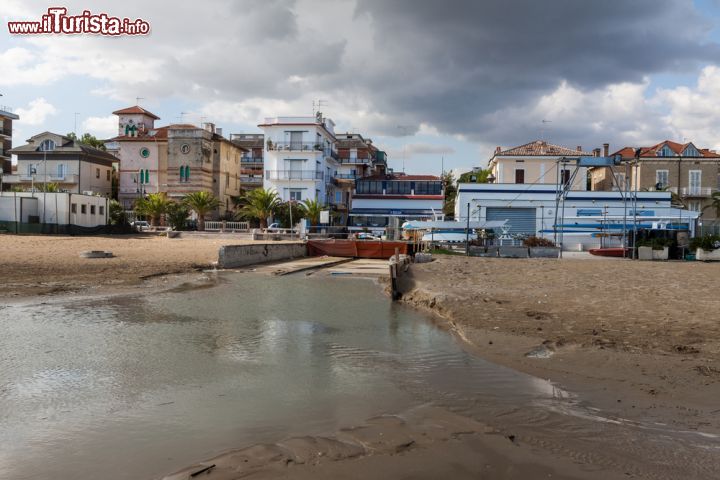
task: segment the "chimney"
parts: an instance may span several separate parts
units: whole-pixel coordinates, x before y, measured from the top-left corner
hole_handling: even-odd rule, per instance
[[[599,157],[600,155],[601,150],[600,148],[597,148],[593,149],[593,156],[595,157]]]
[[[205,130],[211,133],[215,133],[215,124],[213,123],[208,122],[204,124]]]
[[[501,152],[501,147],[499,146],[497,146],[495,150],[495,152],[496,154]]]
[[[219,127],[215,129],[215,133],[217,133],[217,135],[222,136],[222,128]]]
[[[609,155],[609,143],[604,143],[603,146],[603,155],[604,157],[608,157]]]
[[[576,149],[577,152],[582,152],[582,148],[581,146],[577,146]]]

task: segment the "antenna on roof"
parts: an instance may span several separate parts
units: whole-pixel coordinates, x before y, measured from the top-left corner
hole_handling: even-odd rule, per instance
[[[139,101],[144,99],[144,97],[136,97],[136,105],[139,105]]]
[[[189,113],[187,112],[180,112],[180,116],[178,118],[180,119],[180,123],[183,123],[184,119],[184,115],[186,115]]]
[[[320,99],[316,100],[313,100],[312,104],[313,106],[313,116],[317,115],[316,114],[316,111],[323,107],[328,106],[327,101]]]
[[[547,124],[551,123],[553,122],[548,120],[542,119],[544,120],[541,120],[542,125],[540,135],[540,140],[544,140],[545,126]]]
[[[73,132],[76,136],[77,138],[77,119],[80,114],[79,112],[75,112],[74,115],[74,127]]]

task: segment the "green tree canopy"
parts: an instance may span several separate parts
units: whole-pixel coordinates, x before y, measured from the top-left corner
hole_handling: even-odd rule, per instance
[[[278,194],[275,190],[267,190],[263,188],[257,188],[249,191],[244,198],[245,204],[240,211],[248,217],[258,220],[261,228],[267,228],[267,218],[273,215],[279,207],[280,201]]]
[[[137,199],[135,203],[135,211],[139,214],[150,218],[150,225],[157,226],[160,222],[161,216],[166,213],[170,201],[167,197],[165,193],[153,193],[146,196],[148,197]]]
[[[322,204],[315,199],[307,199],[299,205],[301,210],[303,214],[310,222],[312,226],[318,225],[320,221],[320,214],[324,208],[323,208]]]
[[[198,220],[198,230],[204,231],[205,223],[205,217],[211,212],[218,208],[220,202],[212,193],[204,191],[193,192],[186,195],[183,200],[183,203],[196,213]]]
[[[73,132],[66,134],[66,137],[79,141],[79,143],[91,146],[98,149],[102,150],[106,150],[106,147],[104,145],[104,141],[96,138],[95,136],[88,133],[84,133],[79,139],[77,135]]]

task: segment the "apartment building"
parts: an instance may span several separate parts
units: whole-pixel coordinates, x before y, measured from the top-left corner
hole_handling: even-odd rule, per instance
[[[12,125],[14,120],[19,120],[19,116],[12,113],[8,107],[0,106],[0,176],[3,174],[11,174],[12,172],[11,156],[10,151],[12,148]]]
[[[334,122],[319,112],[314,117],[276,117],[266,118],[259,126],[263,131],[265,143],[263,155],[265,173],[263,183],[264,189],[275,189],[282,201],[295,201],[300,202],[310,199],[315,199],[324,204],[333,204],[335,197],[335,179],[339,166],[334,129]]]
[[[239,133],[230,135],[230,141],[242,148],[246,150],[241,157],[240,182],[240,188],[244,191],[255,189],[263,186],[264,168],[264,164],[263,157],[265,144],[263,134],[253,133]]]
[[[80,193],[110,197],[112,192],[112,170],[115,157],[109,153],[82,143],[65,136],[49,132],[43,132],[28,139],[26,144],[13,149],[8,152],[17,155],[17,173],[4,176],[3,180],[6,185],[20,186],[24,190],[38,190],[46,184],[56,184],[61,192]]]
[[[667,140],[651,146],[637,147],[625,147],[611,154],[621,156],[623,165],[616,167],[592,168],[591,173],[592,190],[602,191],[623,190],[627,188],[631,190],[648,191],[667,190],[677,195],[677,199],[689,210],[702,213],[700,221],[716,222],[718,219],[714,208],[707,208],[713,201],[712,196],[720,186],[720,154],[714,151],[696,147],[692,142],[682,143]],[[604,150],[608,151],[607,144]]]
[[[248,150],[222,137],[222,129],[217,129],[213,123],[206,123],[203,128],[190,124],[174,124],[156,128],[155,122],[159,117],[137,105],[113,112],[118,118],[118,135],[107,142],[105,147],[119,159],[119,200],[127,210],[132,209],[135,201],[146,194],[164,192],[171,198],[179,200],[189,193],[201,191],[212,192],[221,202],[213,217],[222,216],[233,209],[232,197],[239,195],[241,190],[241,158]]]
[[[580,146],[573,149],[548,143],[543,140],[537,140],[526,144],[504,150],[498,146],[488,164],[494,183],[503,184],[548,184],[555,185],[568,183],[575,169],[574,160],[563,164],[563,159],[570,159],[580,156],[591,156],[600,152],[584,152]],[[579,167],[570,190],[587,190],[587,168]]]

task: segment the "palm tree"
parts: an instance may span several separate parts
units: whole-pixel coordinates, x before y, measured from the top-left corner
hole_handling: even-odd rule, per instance
[[[261,188],[249,191],[245,196],[245,200],[246,204],[242,207],[242,212],[249,217],[258,219],[260,224],[260,228],[267,228],[267,218],[273,215],[280,204],[280,200],[275,190],[268,190]]]
[[[720,191],[717,191],[711,194],[711,203],[703,208],[701,214],[702,215],[706,209],[712,208],[715,210],[716,218],[720,218]]]
[[[320,214],[323,209],[322,204],[315,199],[307,199],[300,204],[300,208],[305,216],[310,222],[312,226],[316,226],[319,222],[320,218]]]
[[[160,219],[163,214],[166,213],[169,201],[165,192],[148,194],[145,198],[139,198],[135,203],[135,210],[138,214],[146,216],[150,218],[150,223],[152,226],[156,226],[160,223]]]
[[[183,199],[183,203],[196,213],[198,220],[198,230],[204,231],[205,227],[205,219],[206,215],[216,209],[220,204],[220,202],[212,193],[204,191],[188,193]]]
[[[52,182],[54,183],[48,183],[43,186],[41,186],[40,190],[45,192],[48,193],[58,193],[60,192],[60,188],[58,183]]]

